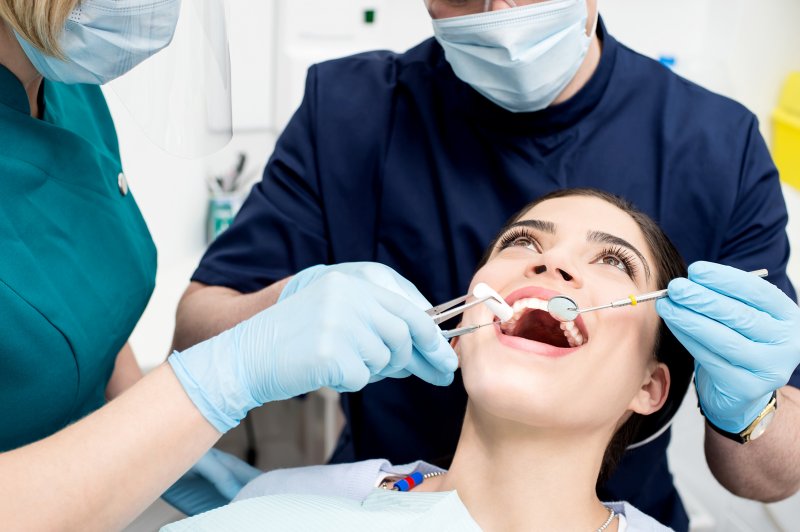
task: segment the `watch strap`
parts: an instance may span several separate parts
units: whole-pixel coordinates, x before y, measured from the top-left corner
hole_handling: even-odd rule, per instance
[[[703,411],[702,406],[697,402],[701,412],[704,416],[710,428],[719,434],[740,444],[744,444],[750,441],[750,436],[756,427],[770,411],[777,410],[777,391],[774,391],[768,403],[757,417],[744,429],[738,433],[729,432],[720,428],[710,421]]]

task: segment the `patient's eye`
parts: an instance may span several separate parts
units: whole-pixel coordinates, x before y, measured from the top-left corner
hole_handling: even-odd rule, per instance
[[[628,275],[632,280],[635,276],[637,269],[635,261],[630,252],[619,246],[614,246],[616,247],[603,249],[596,259],[595,263],[604,264],[617,268]]]
[[[538,242],[531,232],[531,231],[524,227],[517,227],[506,233],[500,240],[496,248],[500,251],[513,247],[523,247],[540,254],[541,248]]]
[[[627,268],[623,262],[618,258],[610,255],[602,258],[601,261],[606,264],[613,266],[624,271],[627,271]]]

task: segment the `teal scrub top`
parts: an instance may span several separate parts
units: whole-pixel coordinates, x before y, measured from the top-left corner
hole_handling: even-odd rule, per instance
[[[122,169],[114,126],[100,87],[44,82],[40,97],[44,118],[32,118],[24,87],[12,73],[0,65],[0,281],[0,451],[9,450],[46,437],[105,404],[105,390],[117,356],[143,312],[155,286],[156,248],[132,195],[119,184]]]

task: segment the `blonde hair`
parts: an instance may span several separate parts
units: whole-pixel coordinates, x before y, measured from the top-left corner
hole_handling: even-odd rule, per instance
[[[59,58],[63,57],[59,44],[59,39],[69,16],[71,12],[79,2],[79,0],[0,0],[0,17],[22,37],[44,53]]]

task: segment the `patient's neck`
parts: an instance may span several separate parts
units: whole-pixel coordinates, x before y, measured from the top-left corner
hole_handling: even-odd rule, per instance
[[[429,487],[439,490],[456,490],[473,517],[484,530],[596,530],[608,516],[608,510],[604,508],[596,496],[595,486],[609,434],[587,433],[579,437],[574,433],[534,430],[526,426],[498,419],[482,411],[470,402],[454,459],[448,474]],[[607,530],[616,530],[616,520]]]

